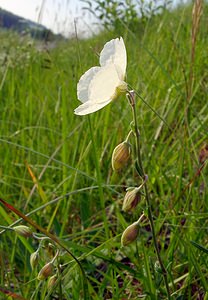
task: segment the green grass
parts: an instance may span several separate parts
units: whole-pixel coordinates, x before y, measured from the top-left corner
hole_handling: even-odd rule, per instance
[[[166,292],[152,243],[148,223],[143,225],[137,243],[125,248],[120,248],[120,236],[126,226],[137,219],[146,208],[143,199],[132,216],[121,211],[125,188],[139,184],[137,176],[131,166],[119,175],[113,173],[111,166],[111,155],[115,146],[127,137],[132,119],[129,106],[125,97],[121,97],[97,113],[83,117],[74,116],[73,110],[79,105],[76,95],[76,85],[83,72],[98,63],[98,54],[107,41],[118,36],[116,32],[105,32],[86,40],[71,40],[59,45],[54,49],[40,51],[26,39],[21,40],[12,33],[1,32],[0,127],[0,151],[1,157],[0,172],[1,191],[0,196],[38,224],[63,240],[69,249],[80,261],[87,275],[90,299],[166,299]],[[208,205],[207,172],[206,162],[201,172],[199,158],[202,147],[208,144],[208,106],[207,98],[208,78],[207,49],[208,45],[206,21],[207,5],[204,9],[197,38],[195,60],[193,65],[194,75],[193,87],[186,119],[187,99],[186,87],[188,83],[191,61],[191,9],[188,5],[156,17],[133,33],[126,28],[123,34],[128,55],[127,81],[139,94],[141,98],[137,98],[138,121],[141,135],[142,158],[145,171],[149,177],[148,181],[158,241],[164,263],[168,270],[168,278],[173,299],[208,299],[207,212]],[[11,290],[26,299],[83,299],[82,276],[76,263],[63,251],[58,261],[64,267],[57,284],[49,292],[46,281],[39,282],[36,278],[40,268],[52,258],[47,245],[42,251],[38,267],[32,273],[29,261],[30,254],[37,249],[39,241],[29,238],[17,237],[14,232],[8,230],[0,234],[0,267],[1,277],[0,290]],[[0,206],[0,226],[8,226],[16,222],[26,224],[4,207]],[[2,292],[0,299],[13,299]]]

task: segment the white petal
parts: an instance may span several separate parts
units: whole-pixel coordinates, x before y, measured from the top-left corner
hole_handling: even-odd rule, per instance
[[[112,40],[106,43],[100,54],[100,63],[101,67],[107,65],[105,64],[113,63],[115,64],[119,74],[121,80],[124,80],[125,75],[126,71],[127,58],[125,45],[122,37],[119,38],[121,39],[117,38]]]
[[[98,73],[100,69],[101,68],[96,66],[91,68],[82,75],[77,85],[77,96],[80,101],[84,103],[84,102],[88,101],[89,97],[89,86],[91,82],[97,73]]]
[[[113,98],[115,96],[116,90],[120,83],[121,82],[114,64],[109,64],[105,66],[100,68],[100,70],[99,70],[91,81],[89,87],[89,101],[95,103],[101,103]]]
[[[112,99],[109,99],[108,101],[101,103],[98,104],[98,103],[85,102],[86,103],[82,104],[74,110],[74,113],[77,115],[85,115],[95,112],[99,110],[111,102]]]

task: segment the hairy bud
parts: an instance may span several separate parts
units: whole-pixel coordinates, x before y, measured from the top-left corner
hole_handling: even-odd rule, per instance
[[[137,239],[139,232],[139,224],[138,222],[139,221],[135,222],[127,227],[123,233],[121,239],[121,244],[122,246],[126,246],[133,242]]]
[[[30,263],[32,270],[37,266],[39,258],[39,251],[36,251],[30,255]]]
[[[51,276],[48,281],[48,284],[47,285],[49,289],[53,287],[55,284],[57,280],[57,274],[56,274],[52,276]]]
[[[134,188],[134,189],[127,191],[126,195],[125,195],[123,203],[122,210],[126,212],[133,210],[137,205],[141,197],[139,192],[140,188]]]
[[[119,171],[126,165],[130,158],[131,150],[131,144],[125,141],[116,146],[116,147],[113,152],[112,157],[112,167],[114,171]]]
[[[42,280],[47,279],[51,274],[52,276],[53,270],[54,268],[52,263],[50,262],[46,264],[40,271],[37,277],[38,280]]]
[[[17,226],[13,227],[13,229],[15,232],[16,233],[21,236],[26,237],[30,237],[32,236],[32,232],[31,228],[27,227],[29,226],[22,225]]]

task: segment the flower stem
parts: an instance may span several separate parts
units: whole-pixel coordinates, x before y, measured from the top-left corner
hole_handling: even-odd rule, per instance
[[[150,198],[148,190],[147,181],[147,176],[144,171],[141,156],[140,139],[140,135],[137,122],[137,118],[135,102],[135,95],[134,91],[129,91],[127,95],[128,98],[132,109],[134,124],[134,129],[135,133],[136,143],[137,158],[141,174],[141,176],[144,181],[144,185],[145,195],[147,206],[148,212],[148,216],[150,223],[152,233],[153,241],[155,249],[160,266],[164,280],[165,285],[168,299],[171,299],[170,295],[170,291],[168,283],[167,275],[167,271],[165,267],[161,258],[160,253],[157,242],[154,223],[152,211]]]
[[[14,230],[10,227],[5,226],[1,225],[0,226],[1,229],[13,231]]]

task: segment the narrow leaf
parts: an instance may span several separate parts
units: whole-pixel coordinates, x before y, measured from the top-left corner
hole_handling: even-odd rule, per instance
[[[205,253],[208,254],[208,249],[203,246],[199,244],[194,241],[190,241],[193,246],[194,246]]]

